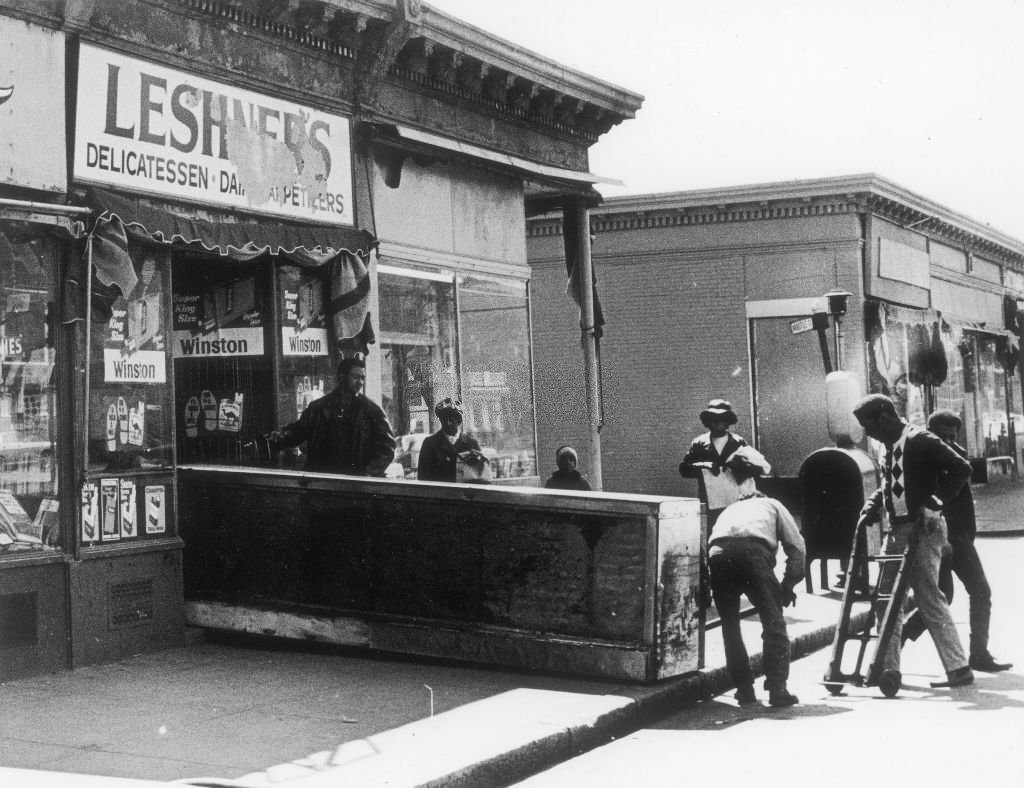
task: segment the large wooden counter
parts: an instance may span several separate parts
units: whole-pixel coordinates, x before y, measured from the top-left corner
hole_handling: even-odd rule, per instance
[[[534,488],[396,481],[250,468],[183,466],[178,471],[179,525],[185,543],[184,572],[187,621],[198,626],[313,640],[374,649],[649,682],[699,669],[704,659],[700,572],[703,519],[697,499],[551,491]]]

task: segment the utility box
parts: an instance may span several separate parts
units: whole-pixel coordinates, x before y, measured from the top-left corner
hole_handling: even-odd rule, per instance
[[[879,482],[878,468],[867,453],[859,449],[828,447],[812,452],[802,463],[799,474],[803,505],[802,528],[807,550],[807,590],[811,592],[810,563],[816,559],[820,560],[820,582],[823,589],[828,589],[826,563],[828,559],[838,559],[845,563],[849,557],[859,512],[867,499],[877,489]]]

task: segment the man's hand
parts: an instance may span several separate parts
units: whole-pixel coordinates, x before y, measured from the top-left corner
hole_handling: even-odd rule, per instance
[[[942,512],[926,507],[921,507],[918,511],[918,525],[924,533],[930,535],[934,533],[941,527],[942,519]]]
[[[795,606],[796,600],[796,595],[793,587],[783,584],[781,590],[781,599],[783,607]]]

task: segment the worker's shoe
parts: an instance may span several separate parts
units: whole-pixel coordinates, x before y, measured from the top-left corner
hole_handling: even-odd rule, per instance
[[[980,656],[971,656],[969,663],[969,667],[974,670],[985,672],[997,672],[1009,670],[1013,667],[1013,663],[998,661],[995,657],[987,653]]]
[[[737,690],[734,695],[735,699],[740,706],[749,706],[757,703],[757,698],[754,689],[752,685],[737,687]]]
[[[966,666],[949,672],[947,672],[947,681],[935,682],[930,683],[932,688],[949,688],[966,686],[974,683],[974,676],[970,667]]]
[[[769,705],[773,707],[785,707],[794,705],[800,702],[798,697],[791,693],[786,689],[778,689],[769,691]]]
[[[902,678],[900,671],[892,669],[882,670],[878,680],[878,686],[884,697],[890,698],[895,697],[901,688]]]

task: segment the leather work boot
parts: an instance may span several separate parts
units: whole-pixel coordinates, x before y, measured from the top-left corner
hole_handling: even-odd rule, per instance
[[[931,682],[931,688],[949,688],[966,686],[974,683],[974,676],[970,667],[966,666],[947,673],[947,681]]]
[[[778,689],[769,691],[769,705],[773,707],[785,707],[794,705],[800,702],[798,697],[791,693],[786,689]]]
[[[999,661],[992,655],[988,653],[980,656],[971,656],[969,663],[969,667],[974,670],[985,672],[996,672],[1008,670],[1014,667],[1012,663]]]
[[[878,684],[879,689],[885,697],[890,698],[895,697],[901,688],[902,678],[900,671],[890,669],[882,671],[879,677]]]
[[[737,687],[737,690],[734,695],[735,699],[740,706],[748,706],[757,703],[757,698],[754,689],[752,685]]]

